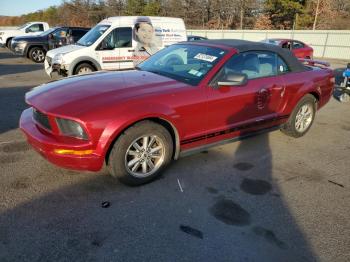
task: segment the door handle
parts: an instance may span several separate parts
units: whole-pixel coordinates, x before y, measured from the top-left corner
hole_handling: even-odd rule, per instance
[[[135,50],[128,50],[128,52],[135,52]]]

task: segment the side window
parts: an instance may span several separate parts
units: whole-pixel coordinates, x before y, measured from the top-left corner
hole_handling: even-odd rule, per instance
[[[117,41],[115,47],[118,48],[127,47],[131,47],[132,45],[132,28],[130,27],[124,27],[120,28],[117,28],[116,31],[116,35]]]
[[[236,55],[230,59],[224,67],[224,73],[226,74],[235,73],[248,75],[247,76],[248,79],[252,79],[271,76],[277,75],[276,54],[271,52],[247,52]]]
[[[72,30],[71,31],[74,42],[76,42],[88,32],[87,30],[74,29]]]
[[[58,38],[66,37],[67,33],[67,29],[63,28],[64,29],[59,29],[53,32],[52,35],[53,35],[55,39],[60,39]]]
[[[44,29],[43,24],[35,24],[31,25],[28,29],[27,27],[26,32],[40,32],[44,31]]]
[[[297,49],[302,48],[305,46],[300,42],[298,42],[294,41],[293,44],[293,49]]]
[[[291,49],[291,42],[289,41],[285,42],[284,42],[281,47],[287,49]]]
[[[282,74],[286,73],[290,71],[289,68],[282,58],[277,55],[277,68],[278,74]]]
[[[117,28],[115,29],[107,35],[101,43],[99,50],[112,50],[116,48],[131,47],[132,47],[132,28],[130,27],[120,27],[122,28]]]

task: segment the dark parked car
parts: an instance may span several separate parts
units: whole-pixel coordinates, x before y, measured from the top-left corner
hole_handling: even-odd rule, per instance
[[[90,30],[90,28],[74,27],[56,27],[48,30],[39,35],[35,36],[21,36],[13,38],[11,44],[11,50],[15,53],[29,58],[35,62],[40,63],[44,62],[46,51],[68,44],[72,44],[76,42],[84,35]]]
[[[208,40],[187,42],[172,45],[159,51],[138,66],[136,70],[117,72],[99,72],[52,82],[37,88],[26,94],[26,102],[31,106],[23,112],[20,121],[20,127],[25,133],[30,144],[48,160],[60,166],[73,169],[99,171],[106,162],[111,174],[125,183],[135,185],[145,183],[156,178],[170,161],[184,155],[212,146],[239,139],[274,128],[279,128],[286,134],[293,137],[301,137],[310,129],[317,110],[323,107],[332,96],[334,85],[333,71],[328,68],[321,68],[303,65],[291,52],[274,45],[238,40]]]
[[[208,38],[201,36],[189,35],[188,37],[187,35],[187,40],[190,41],[206,40],[208,39]]]

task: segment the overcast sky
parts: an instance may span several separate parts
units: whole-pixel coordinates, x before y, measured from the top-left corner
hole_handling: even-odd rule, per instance
[[[60,5],[62,2],[62,0],[0,0],[0,15],[9,16],[16,16],[36,11],[42,9],[48,8],[49,6],[56,5]]]

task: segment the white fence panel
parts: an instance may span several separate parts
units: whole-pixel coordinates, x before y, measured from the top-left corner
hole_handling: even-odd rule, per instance
[[[345,59],[350,60],[350,30],[318,30],[314,31],[308,30],[235,30],[187,30],[188,35],[194,35],[205,36],[211,39],[240,39],[254,41],[259,41],[268,38],[279,38],[296,39],[306,43],[314,48],[314,56],[324,58]]]

